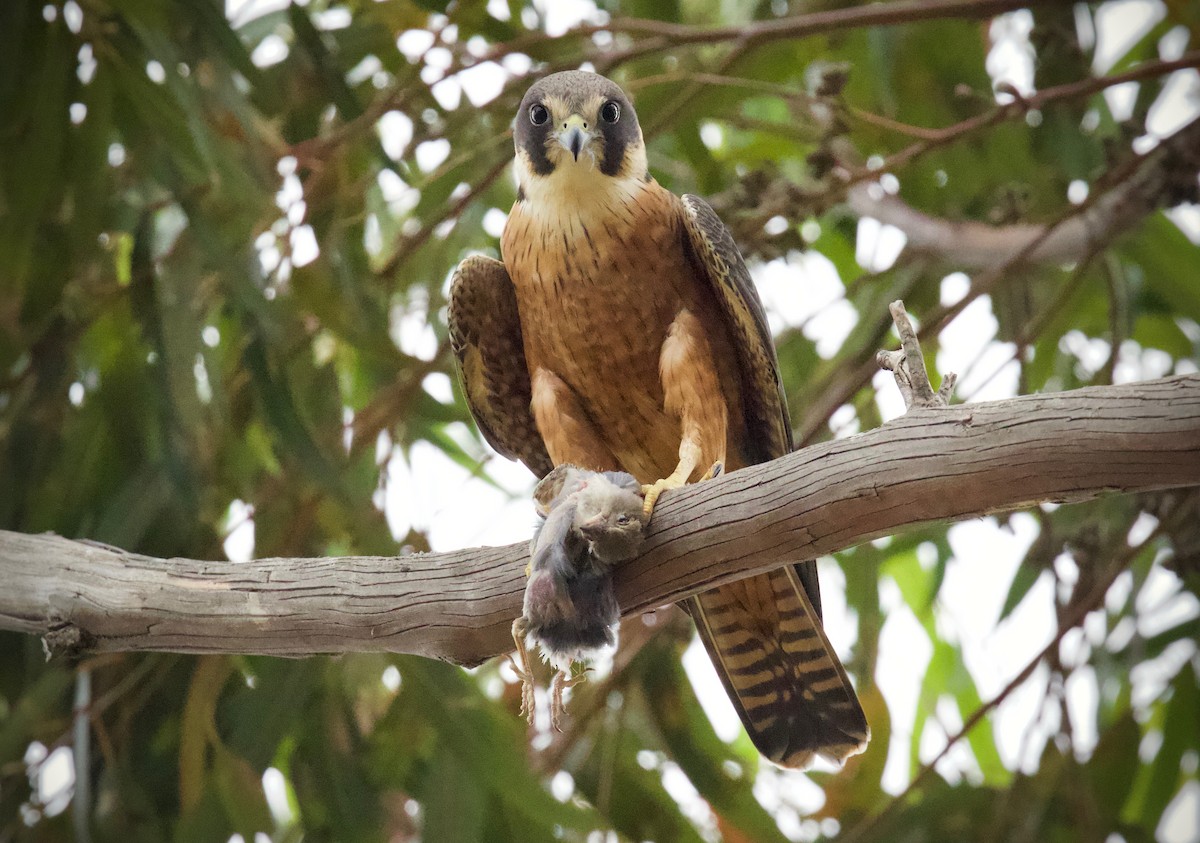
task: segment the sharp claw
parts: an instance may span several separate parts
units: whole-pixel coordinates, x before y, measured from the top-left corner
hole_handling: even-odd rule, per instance
[[[706,473],[700,478],[700,482],[702,482],[713,479],[718,476],[724,471],[723,461],[715,461]]]
[[[686,484],[686,478],[673,475],[657,481],[653,484],[642,486],[645,497],[643,508],[644,512],[647,516],[651,515],[658,499],[665,490],[680,488]]]
[[[656,485],[644,485],[642,489],[644,496],[643,510],[645,515],[650,516],[652,513],[657,500],[661,493],[661,489],[658,489]]]

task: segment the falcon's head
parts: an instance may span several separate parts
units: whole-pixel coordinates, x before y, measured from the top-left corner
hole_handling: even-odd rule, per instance
[[[523,193],[532,198],[569,192],[610,188],[623,183],[648,181],[645,148],[637,116],[628,98],[618,85],[598,74],[580,71],[568,71],[550,75],[535,83],[526,94],[517,113],[514,131],[517,181]]]

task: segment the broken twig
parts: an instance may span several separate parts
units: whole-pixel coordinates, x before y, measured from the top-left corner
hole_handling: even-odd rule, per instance
[[[940,388],[935,392],[932,388],[921,351],[920,344],[902,301],[898,300],[890,304],[889,309],[901,341],[901,349],[894,351],[881,350],[876,354],[876,359],[881,368],[892,371],[908,411],[915,407],[948,407],[957,379],[956,373],[947,373],[943,378]]]

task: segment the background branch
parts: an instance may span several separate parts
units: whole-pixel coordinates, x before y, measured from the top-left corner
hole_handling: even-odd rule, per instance
[[[1146,61],[1126,72],[1087,78],[1043,89],[1026,96],[1009,87],[1008,92],[1013,99],[1009,102],[998,105],[988,111],[948,127],[931,129],[906,125],[853,107],[850,112],[861,120],[894,131],[919,137],[919,141],[887,157],[882,169],[891,170],[897,169],[934,150],[1007,120],[1021,118],[1033,111],[1043,109],[1052,104],[1078,99],[1084,99],[1114,86],[1165,76],[1178,70],[1191,69],[1200,66],[1200,51],[1192,51],[1175,60]]]
[[[981,270],[972,279],[968,294],[952,304],[940,306],[924,316],[917,334],[919,340],[935,336],[976,299],[991,292],[1019,265],[1042,262],[1076,263],[1078,272],[1104,244],[1126,233],[1188,184],[1194,193],[1200,145],[1200,119],[1193,120],[1144,156],[1132,156],[1110,172],[1104,184],[1097,184],[1085,201],[1049,223],[995,227],[972,221],[948,221],[923,214],[896,197],[871,198],[867,185],[855,184],[848,193],[848,202],[853,212],[899,227],[908,237],[904,250],[956,267]],[[795,439],[800,444],[811,442],[835,410],[867,384],[877,370],[877,359],[864,356],[850,372],[840,369],[815,391],[816,397],[799,423]]]
[[[642,611],[797,559],[827,554],[915,525],[1016,509],[1042,500],[1082,500],[1109,491],[1142,491],[1200,484],[1200,376],[1189,375],[1130,385],[1096,388],[910,413],[869,433],[813,446],[763,465],[665,496],[655,514],[643,556],[621,569],[617,593],[627,613]],[[255,653],[297,656],[323,652],[385,651],[414,653],[470,665],[507,650],[511,620],[520,611],[527,551],[523,544],[415,556],[260,560],[244,564],[158,559],[52,536],[0,532],[0,628],[45,635],[50,649]]]
[[[835,31],[865,27],[901,25],[940,19],[979,19],[1034,6],[1052,4],[1057,0],[930,0],[922,2],[903,2],[881,3],[788,16],[782,19],[719,27],[698,26],[650,19],[618,18],[608,23],[578,26],[563,35],[588,38],[599,33],[621,33],[646,39],[619,53],[622,61],[652,53],[683,46],[719,43],[727,41],[752,44],[781,40],[802,38]],[[526,35],[497,46],[480,60],[494,60],[510,52],[524,51],[551,38],[545,32]]]
[[[906,249],[937,258],[965,270],[984,269],[1011,262],[1066,264],[1079,261],[1109,239],[1130,229],[1188,185],[1195,191],[1196,170],[1200,168],[1200,118],[1189,123],[1146,154],[1132,160],[1126,168],[1126,178],[1112,181],[1112,187],[1081,213],[1056,225],[1053,230],[1042,224],[989,225],[974,221],[955,221],[934,217],[914,208],[895,195],[878,195],[879,188],[861,182],[847,190],[847,205],[857,216],[868,216],[900,229],[907,238]]]

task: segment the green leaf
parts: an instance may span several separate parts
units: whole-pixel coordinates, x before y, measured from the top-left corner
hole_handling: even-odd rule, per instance
[[[256,832],[269,832],[273,827],[273,821],[264,795],[261,775],[244,760],[218,745],[214,751],[213,774],[224,808],[230,818],[232,826],[247,840],[252,839]]]
[[[786,840],[775,821],[742,785],[745,773],[742,763],[716,735],[693,692],[679,659],[682,647],[662,648],[657,641],[645,647],[638,657],[652,663],[655,669],[640,671],[647,714],[657,728],[671,759],[675,761],[720,819],[721,827],[730,829],[725,834],[756,841]]]
[[[1132,821],[1136,820],[1152,828],[1157,826],[1163,813],[1180,788],[1181,762],[1185,753],[1200,746],[1200,691],[1197,680],[1196,672],[1190,664],[1185,664],[1171,683],[1171,697],[1165,708],[1162,724],[1162,743],[1154,759],[1139,775],[1129,799],[1124,815]]]
[[[1126,243],[1120,250],[1123,255],[1143,267],[1145,272],[1145,294],[1151,298],[1149,304],[1194,320],[1200,320],[1200,286],[1196,285],[1194,274],[1188,271],[1200,258],[1200,247],[1192,243],[1164,214],[1158,213],[1146,219],[1137,235]]]

